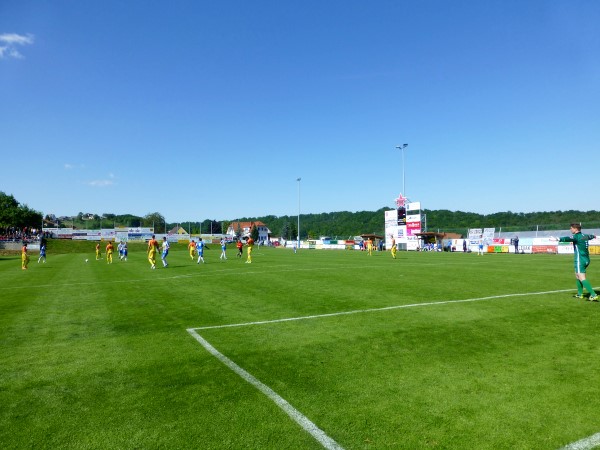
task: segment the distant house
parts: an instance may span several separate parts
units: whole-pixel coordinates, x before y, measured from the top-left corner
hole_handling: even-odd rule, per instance
[[[269,241],[270,236],[271,232],[265,224],[260,221],[240,222],[231,222],[227,230],[226,235],[232,238],[238,236],[241,238],[245,238],[249,237],[253,226],[256,226],[258,233],[258,241],[264,242]]]
[[[45,218],[47,219],[43,219],[43,228],[53,228],[58,227],[58,220],[54,215],[52,219]]]
[[[176,226],[169,230],[168,229],[168,234],[171,235],[181,235],[188,234],[188,233],[185,229],[180,226]]]

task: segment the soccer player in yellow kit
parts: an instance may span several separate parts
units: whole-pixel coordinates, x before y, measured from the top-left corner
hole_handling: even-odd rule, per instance
[[[111,241],[109,241],[106,247],[106,250],[107,264],[112,264],[112,258],[114,247]]]
[[[22,270],[27,270],[28,268],[28,264],[30,259],[27,253],[27,244],[28,243],[24,242],[22,248],[22,253],[21,257],[22,261]]]
[[[391,254],[394,260],[395,258],[396,260],[396,253],[397,251],[395,238],[392,237],[391,250]]]
[[[189,254],[192,260],[193,260],[196,252],[196,242],[193,240],[192,239],[188,245],[189,253]]]
[[[159,244],[155,238],[155,235],[152,235],[152,237],[148,243],[148,259],[151,265],[151,268],[154,269],[156,268],[156,255]]]
[[[101,258],[100,244],[98,243],[95,248],[96,252],[96,260],[102,259]]]
[[[247,243],[246,241],[247,249],[247,259],[246,263],[252,263],[252,256],[251,256],[254,243],[254,241],[252,238],[248,238]]]

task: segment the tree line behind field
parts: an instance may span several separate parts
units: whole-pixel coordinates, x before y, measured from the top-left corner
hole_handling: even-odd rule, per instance
[[[41,213],[30,208],[25,204],[19,203],[12,195],[8,195],[0,191],[0,235],[3,232],[18,230],[22,230],[26,228],[40,228],[41,226],[42,214]]]
[[[81,213],[72,217],[43,216],[40,212],[30,209],[27,205],[21,204],[11,195],[0,192],[0,230],[11,228],[40,228],[42,223],[47,227],[71,227],[77,229],[94,229],[120,227],[154,227],[155,233],[164,233],[178,226],[193,234],[225,234],[231,221],[252,222],[262,221],[272,232],[272,236],[292,240],[297,238],[298,216],[276,216],[244,217],[225,220],[207,219],[203,221],[184,220],[179,222],[166,222],[164,217],[159,211],[140,216],[129,214],[119,215],[108,213],[99,214]],[[487,215],[469,212],[444,210],[423,210],[422,215],[428,231],[456,233],[464,236],[469,228],[494,228],[499,231],[507,232],[557,230],[568,229],[571,222],[580,222],[584,228],[600,228],[600,211],[559,211],[526,213],[500,212]],[[343,239],[363,234],[384,234],[384,212],[392,208],[383,207],[375,211],[339,212],[300,214],[300,239],[317,238],[322,236]]]
[[[600,228],[600,211],[557,211],[524,213],[502,212],[485,215],[471,212],[426,209],[422,211],[423,225],[427,227],[427,231],[456,233],[465,237],[469,228],[494,228],[498,231],[509,232],[556,230],[568,229],[571,222],[581,222],[584,228]],[[363,234],[371,234],[384,235],[384,212],[391,208],[384,207],[374,211],[359,211],[355,212],[343,211],[324,213],[300,214],[300,239],[318,238],[322,236],[328,236],[332,238],[346,239]],[[203,221],[184,220],[180,222],[166,222],[161,213],[155,212],[142,217],[131,215],[116,215],[107,213],[83,220],[78,216],[60,225],[91,229],[119,227],[154,227],[156,234],[179,227],[192,234],[225,234],[232,220],[207,219]],[[282,216],[268,215],[266,216],[236,218],[232,221],[249,222],[262,222],[272,231],[272,237],[293,240],[297,238],[298,216]]]
[[[571,222],[581,222],[584,228],[600,228],[600,211],[562,211],[523,213],[503,212],[485,215],[469,212],[442,210],[426,210],[422,210],[423,221],[429,231],[455,233],[466,236],[468,228],[493,228],[507,232],[515,231],[560,230],[568,229]],[[382,208],[376,211],[338,212],[300,215],[300,234],[302,239],[324,236],[343,239],[363,234],[371,234],[384,235],[384,212],[392,208]],[[275,237],[283,237],[287,239],[296,239],[298,216],[264,216],[253,218],[242,218],[241,221],[260,221],[267,225]]]

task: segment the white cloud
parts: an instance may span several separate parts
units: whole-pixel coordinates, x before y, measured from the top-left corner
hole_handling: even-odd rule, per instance
[[[117,184],[115,175],[113,173],[109,173],[105,179],[94,180],[87,183],[89,185],[93,187],[101,187],[99,188],[112,186]]]
[[[4,34],[0,34],[0,59],[7,58],[21,59],[25,57],[18,51],[17,46],[30,45],[34,43],[34,36],[30,34],[26,35],[21,35],[14,33],[6,33]]]
[[[66,170],[85,169],[86,166],[83,164],[77,164],[65,163],[64,165],[64,169]]]
[[[0,42],[6,43],[10,45],[19,44],[17,45],[33,44],[34,40],[34,36],[30,34],[26,35],[28,36],[19,35],[15,33],[6,33],[0,35]]]
[[[14,48],[12,48],[8,46],[3,46],[5,47],[0,47],[0,58],[6,58],[10,57],[16,59],[23,59],[24,57],[19,51]]]
[[[106,180],[95,180],[91,181],[88,183],[90,186],[97,187],[105,187],[114,185],[116,183],[112,180],[108,180],[104,179]]]

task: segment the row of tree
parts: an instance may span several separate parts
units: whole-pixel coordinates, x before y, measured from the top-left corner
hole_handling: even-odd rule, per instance
[[[468,212],[443,210],[422,210],[423,224],[427,226],[427,231],[446,232],[456,233],[465,236],[469,228],[494,228],[507,232],[518,231],[553,230],[564,230],[569,228],[569,224],[575,222],[582,223],[585,228],[600,228],[600,211],[562,211],[523,213],[503,212],[486,215]],[[346,211],[315,214],[300,214],[300,234],[302,239],[326,236],[341,238],[346,238],[368,233],[384,235],[384,211],[391,209],[385,207],[375,211],[366,211],[350,212]],[[259,220],[266,224],[274,235],[283,237],[287,239],[295,239],[297,234],[297,216],[266,216],[254,218],[247,218],[239,219],[244,221]]]
[[[223,229],[223,222],[207,219],[201,222],[168,223],[162,214],[158,212],[149,213],[144,216],[138,216],[130,214],[119,215],[110,213],[97,214],[79,212],[77,216],[58,217],[51,215],[44,216],[44,226],[49,227],[61,227],[77,229],[95,229],[121,227],[139,227],[154,228],[156,233],[165,233],[178,226],[182,227],[193,234],[209,233],[216,234],[221,234]]]
[[[157,233],[164,233],[178,226],[193,234],[221,234],[226,232],[231,221],[227,220],[182,221],[177,223],[167,223],[163,215],[158,212],[150,213],[142,217],[130,214],[120,215],[105,213],[100,215],[79,213],[77,216],[59,219],[53,216],[42,217],[41,213],[21,204],[11,195],[0,192],[0,228],[15,227],[21,228],[28,227],[39,228],[44,218],[44,226],[72,227],[79,229],[94,229],[114,227],[153,227]],[[600,228],[600,211],[559,211],[524,213],[502,212],[485,215],[468,212],[444,210],[423,210],[422,214],[428,231],[451,232],[465,235],[469,228],[500,228],[505,232],[568,229],[570,223],[575,222],[583,223],[584,228]],[[301,239],[329,236],[333,238],[346,238],[367,233],[384,235],[384,211],[391,209],[386,207],[373,211],[365,211],[351,212],[347,211],[300,215],[300,235]],[[235,219],[244,222],[262,221],[271,231],[273,237],[282,237],[289,240],[296,239],[298,234],[298,216],[267,216]]]
[[[26,204],[21,204],[15,199],[13,195],[8,195],[0,191],[0,229],[10,229],[39,228],[41,227],[42,219],[42,213],[29,208]]]
[[[470,228],[494,228],[509,232],[513,231],[560,230],[566,230],[572,222],[581,223],[584,228],[600,228],[600,210],[581,211],[575,210],[525,213],[501,212],[485,215],[467,212],[443,210],[424,210],[429,231],[455,232],[463,234]]]

